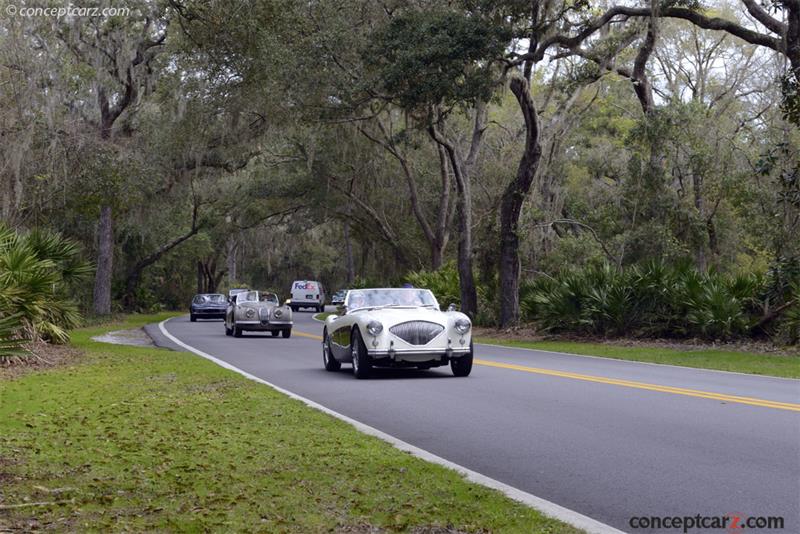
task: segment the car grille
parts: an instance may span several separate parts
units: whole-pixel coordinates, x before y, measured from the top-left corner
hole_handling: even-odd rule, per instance
[[[267,308],[260,308],[259,311],[259,317],[261,321],[268,321],[269,319],[269,309]]]
[[[444,330],[443,326],[439,324],[425,321],[411,321],[398,324],[389,329],[391,333],[408,343],[414,345],[424,345],[430,342]]]

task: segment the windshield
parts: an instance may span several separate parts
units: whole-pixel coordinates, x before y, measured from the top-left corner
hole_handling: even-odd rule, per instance
[[[260,299],[262,302],[279,303],[279,300],[276,294],[272,293],[267,293],[261,295]]]
[[[432,293],[426,289],[364,289],[349,291],[346,300],[346,306],[351,309],[367,308],[388,306],[411,307],[420,307],[429,306],[438,308],[438,304]]]
[[[259,294],[258,291],[248,291],[237,294],[236,298],[238,303],[249,302],[258,302],[259,298]]]
[[[200,295],[196,295],[192,301],[196,304],[225,304],[225,299],[224,295],[218,294],[202,294]]]

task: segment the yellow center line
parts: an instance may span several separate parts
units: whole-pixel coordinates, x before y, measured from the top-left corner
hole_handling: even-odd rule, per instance
[[[702,398],[706,398],[728,402],[758,406],[800,412],[800,404],[783,402],[711,392],[625,380],[553,370],[477,359],[473,363],[480,365],[546,375],[620,386]]]
[[[320,341],[323,339],[322,336],[307,333],[298,331],[293,329],[292,333],[293,335],[315,339]]]
[[[726,402],[750,405],[790,411],[800,412],[800,404],[767,400],[757,398],[740,396],[655,384],[596,376],[506,363],[479,359],[475,359],[473,364],[484,366],[513,370],[531,373],[572,379],[639,389],[722,401]],[[318,340],[322,340],[321,336],[303,332],[293,331],[295,335]]]

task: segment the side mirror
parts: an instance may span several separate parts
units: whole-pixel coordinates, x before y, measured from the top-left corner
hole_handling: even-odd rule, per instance
[[[457,307],[456,304],[452,303],[448,306],[447,311],[448,312],[452,312],[457,311]]]

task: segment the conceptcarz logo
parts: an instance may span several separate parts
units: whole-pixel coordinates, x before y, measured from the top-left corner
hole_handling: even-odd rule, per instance
[[[784,530],[784,518],[780,516],[749,516],[738,513],[730,513],[725,515],[707,516],[699,514],[692,516],[634,516],[629,519],[629,526],[633,529],[660,530],[679,530],[685,533],[695,530],[725,530],[731,533],[738,533],[748,530]]]

